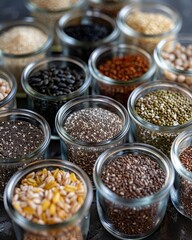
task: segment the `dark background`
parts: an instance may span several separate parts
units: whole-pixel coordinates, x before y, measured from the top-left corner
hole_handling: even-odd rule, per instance
[[[192,240],[192,221],[184,217],[177,212],[174,208],[171,203],[169,203],[167,211],[163,221],[161,225],[156,232],[146,239],[149,240]],[[28,12],[24,5],[24,0],[0,0],[0,23],[5,21],[9,21],[22,18],[28,16]],[[183,25],[181,31],[183,33],[191,33],[192,29],[192,0],[162,0],[153,2],[163,2],[169,4],[174,7],[178,10],[183,19]],[[100,222],[96,211],[95,200],[92,205],[91,212],[91,220],[90,229],[89,233],[88,240],[117,240],[105,231]],[[0,240],[16,240],[13,232],[11,223],[8,218],[3,207],[3,203],[0,201]]]

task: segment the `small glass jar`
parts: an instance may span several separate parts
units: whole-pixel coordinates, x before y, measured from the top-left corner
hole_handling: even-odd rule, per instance
[[[50,142],[50,128],[46,120],[38,114],[29,110],[25,109],[13,109],[9,111],[5,110],[1,110],[0,119],[0,126],[1,124],[0,132],[1,138],[5,135],[3,144],[1,140],[1,149],[0,170],[1,174],[0,183],[0,200],[4,199],[3,198],[3,193],[7,183],[12,175],[18,170],[22,168],[35,160],[44,158],[45,154]],[[22,122],[32,125],[26,127],[22,129],[22,132],[18,132],[17,129],[18,124],[14,127],[14,123],[18,122]],[[12,141],[16,136],[20,141],[20,146],[14,146],[14,141]],[[33,148],[31,142],[28,144],[33,150],[28,149],[27,144],[27,141],[31,141],[29,140],[33,141]],[[42,132],[43,137],[39,138],[39,132]],[[2,146],[9,142],[8,148]],[[34,127],[35,129],[36,127],[34,137],[32,132]],[[26,141],[25,146],[22,146],[24,140]],[[7,123],[5,128],[4,124],[9,122],[10,128]],[[12,138],[11,142],[7,140]],[[6,153],[2,152],[6,149]],[[12,127],[11,122],[14,122]],[[21,155],[23,157],[16,157]],[[38,134],[36,133],[38,128]],[[27,153],[24,152],[27,151]]]
[[[182,24],[182,20],[180,15],[175,9],[168,5],[161,3],[147,2],[149,1],[137,2],[137,1],[127,5],[121,9],[117,17],[117,25],[120,30],[121,34],[121,41],[128,44],[132,44],[137,45],[142,48],[148,51],[152,54],[156,46],[163,38],[168,37],[170,38],[174,36],[180,31]]]
[[[190,167],[191,163],[192,150],[192,129],[188,130],[180,133],[174,141],[171,148],[171,158],[174,169],[176,174],[174,183],[173,187],[171,191],[171,199],[173,204],[178,211],[183,215],[189,218],[190,219],[192,219],[192,210],[191,206],[192,200],[191,201],[192,187],[192,172],[188,169],[186,168]]]
[[[52,50],[54,52],[60,52],[61,50],[60,42],[57,36],[56,31],[57,21],[64,15],[68,12],[72,11],[74,9],[83,9],[85,6],[85,0],[72,0],[66,1],[56,0],[48,0],[50,1],[44,0],[25,0],[25,4],[31,15],[40,22],[44,24],[50,28],[53,35],[53,39]]]
[[[77,240],[85,240],[88,232],[89,226],[89,212],[92,201],[93,195],[91,183],[87,175],[79,168],[73,164],[67,161],[58,160],[52,159],[46,159],[48,160],[37,161],[29,165],[23,169],[15,173],[12,177],[8,183],[5,191],[4,202],[5,208],[13,223],[16,234],[18,240],[50,240],[54,239]],[[85,197],[84,201],[78,211],[76,212],[67,219],[57,223],[49,224],[42,224],[35,222],[30,221],[19,213],[14,207],[12,202],[15,188],[19,186],[20,183],[29,173],[40,171],[44,169],[52,171],[53,170],[58,169],[75,174],[78,179],[83,183],[85,190]]]
[[[78,57],[86,62],[88,62],[89,57],[92,51],[96,48],[104,44],[112,43],[118,40],[119,35],[119,31],[114,20],[110,17],[102,13],[95,11],[86,11],[75,10],[77,11],[72,11],[62,16],[58,22],[57,33],[63,47],[63,51],[64,55],[74,56]],[[66,32],[66,29],[71,32],[69,36],[69,32]]]
[[[174,178],[174,170],[170,161],[162,152],[152,146],[146,144],[137,143],[133,144],[127,144],[108,149],[99,156],[95,164],[93,174],[95,184],[97,192],[97,207],[99,216],[102,224],[109,233],[120,239],[142,239],[152,234],[160,225],[164,217],[166,211],[170,190],[173,184]],[[135,176],[132,180],[127,180],[127,184],[122,184],[121,192],[121,196],[114,191],[116,191],[113,187],[113,190],[109,188],[107,183],[103,181],[102,176],[104,170],[105,172],[108,165],[110,167],[111,162],[117,163],[118,159],[126,157],[130,154],[134,157],[142,156],[143,158],[140,163],[138,166],[138,171],[134,173],[139,175],[139,181],[143,180],[143,168],[139,174],[140,165],[143,166],[142,161],[145,161],[145,157],[158,164],[165,176],[164,184],[155,192],[141,197],[126,199],[123,195],[133,183],[136,185],[135,192],[140,193],[139,188],[137,192],[138,183],[134,183]],[[124,169],[126,179],[130,170],[122,164],[120,168]],[[150,181],[149,185],[155,184],[156,181]],[[149,166],[146,164],[145,171]],[[142,188],[142,192],[143,192],[146,186]],[[116,170],[116,178],[118,174]],[[146,178],[143,182],[147,182]]]
[[[158,76],[162,78],[171,82],[178,82],[192,89],[192,65],[191,61],[192,53],[192,35],[184,35],[180,34],[171,39],[164,39],[159,43],[155,49],[154,54],[154,58],[156,63],[158,67]]]
[[[163,152],[170,158],[170,152],[172,143],[179,133],[185,130],[190,128],[192,123],[192,118],[190,118],[182,124],[180,124],[177,122],[173,124],[171,121],[170,125],[158,125],[159,118],[156,117],[157,114],[152,118],[157,120],[157,123],[152,123],[144,119],[137,112],[135,107],[138,100],[143,99],[146,95],[154,92],[163,91],[171,91],[175,94],[179,94],[190,102],[192,103],[192,93],[189,89],[177,84],[170,83],[165,81],[154,81],[152,82],[143,84],[136,88],[131,94],[128,100],[127,108],[131,119],[132,125],[132,134],[128,135],[130,136],[129,142],[140,142],[152,145],[159,149]],[[169,119],[170,116],[166,116],[163,109],[169,107],[169,104],[172,104],[171,95],[168,105],[163,104],[160,109],[160,105],[156,106],[155,103],[148,102],[149,107],[151,110],[150,116],[152,116],[153,112],[157,110],[165,118]],[[172,117],[176,113],[170,113]],[[191,114],[192,110],[188,109]],[[168,94],[164,94],[169,98]],[[186,102],[183,102],[184,107]],[[183,116],[187,113],[185,112]]]
[[[93,167],[98,156],[107,149],[121,144],[126,141],[126,139],[130,125],[128,114],[125,108],[121,104],[114,100],[110,98],[103,96],[93,96],[81,97],[71,100],[61,107],[56,116],[55,123],[57,132],[60,137],[61,147],[61,154],[63,159],[66,159],[78,165],[87,173],[92,181],[92,175]],[[99,141],[97,139],[84,141],[78,139],[74,137],[71,132],[70,134],[64,129],[64,125],[69,117],[73,114],[83,110],[84,112],[90,109],[104,109],[102,110],[110,112],[104,115],[107,117],[109,113],[117,116],[120,120],[122,124],[122,129],[114,136],[110,138],[104,134],[108,131],[103,131],[105,140]],[[86,121],[86,117],[82,116],[85,121],[85,123],[82,123],[78,130],[80,133],[84,133],[84,126],[86,126]],[[94,125],[92,125],[91,131],[95,133]],[[102,117],[100,116],[101,125],[103,130]],[[95,138],[99,137],[99,133],[97,133]],[[98,113],[92,113],[93,116]],[[71,130],[76,132],[77,130]],[[90,112],[89,116],[92,114]],[[94,124],[96,121],[94,119]],[[70,125],[73,127],[73,124]],[[87,122],[89,121],[87,118]],[[99,123],[96,124],[99,125]]]
[[[52,57],[44,59],[34,62],[27,65],[23,72],[21,81],[24,90],[27,96],[28,107],[32,110],[42,115],[48,122],[51,128],[52,139],[59,139],[58,135],[55,128],[55,117],[57,112],[63,104],[70,100],[79,96],[84,96],[88,94],[88,89],[90,85],[91,81],[91,77],[90,77],[87,65],[82,61],[78,59],[71,57]],[[29,79],[33,76],[38,72],[44,70],[51,71],[52,66],[56,66],[61,69],[69,67],[71,72],[76,71],[76,74],[80,75],[81,73],[83,80],[82,84],[77,90],[66,93],[62,93],[64,94],[54,96],[53,94],[51,95],[44,94],[41,92],[39,92],[29,84]],[[62,78],[68,79],[65,75],[59,78],[61,83],[66,83],[66,81],[62,82]],[[52,81],[51,73],[46,73],[50,75],[48,79]],[[61,91],[61,87],[59,84],[57,91]],[[42,76],[41,75],[40,80],[44,81]],[[42,85],[46,88],[49,85]],[[67,89],[67,86],[63,87]]]
[[[17,83],[15,78],[10,72],[3,68],[1,68],[0,71],[0,93],[4,95],[2,99],[0,101],[0,110],[10,110],[14,108],[16,108],[16,97],[17,87]],[[6,81],[8,85],[8,89],[9,93],[6,93],[7,90],[4,91],[3,89],[1,92],[1,86],[5,85],[2,83],[1,82],[1,78],[3,82]],[[3,94],[5,91],[6,95],[6,96]]]
[[[36,60],[44,58],[47,55],[52,43],[52,35],[48,27],[45,26],[36,21],[32,18],[24,18],[26,19],[10,22],[4,23],[0,31],[0,41],[1,47],[0,47],[2,58],[2,65],[10,71],[15,77],[17,81],[17,96],[22,97],[25,95],[22,88],[21,83],[21,75],[24,68],[27,64]],[[12,39],[13,42],[8,42],[8,45],[6,47],[6,39]],[[42,45],[42,37],[46,38]],[[2,50],[1,40],[4,46]],[[28,35],[25,34],[28,33]]]
[[[133,1],[131,0],[88,0],[88,7],[92,10],[102,12],[114,18],[116,18],[117,15],[121,8]]]
[[[156,68],[154,61],[150,54],[144,50],[134,45],[118,44],[107,46],[102,46],[94,50],[89,59],[89,69],[91,73],[93,80],[93,92],[97,94],[105,95],[115,99],[121,103],[126,107],[127,105],[127,100],[130,94],[136,87],[145,82],[153,80]],[[138,65],[139,58],[137,61],[137,66],[135,66],[135,62],[131,63],[133,56],[135,59],[140,57],[140,61],[143,62],[143,69],[144,73],[139,77],[137,77],[127,80],[121,80],[113,78],[107,76],[102,74],[99,68],[104,65],[110,61],[114,63],[105,67],[107,68],[111,66],[110,70],[112,74],[111,68],[114,66],[114,72],[115,70],[114,76],[121,74],[123,74],[121,70],[119,70],[119,61],[128,62],[124,64],[128,65],[130,69],[130,75],[133,67],[138,68],[138,75],[141,70],[142,65]],[[126,69],[125,77],[129,76]],[[116,59],[117,64],[115,66],[115,60],[113,61],[114,58],[118,58]],[[144,64],[149,66],[145,71],[146,67]]]

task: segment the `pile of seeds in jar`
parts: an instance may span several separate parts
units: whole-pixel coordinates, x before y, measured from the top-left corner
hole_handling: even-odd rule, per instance
[[[148,196],[152,195],[157,192],[161,190],[165,182],[166,177],[164,172],[160,165],[148,156],[140,154],[134,154],[130,153],[119,157],[111,161],[107,164],[103,166],[101,178],[105,186],[107,187],[116,194],[121,197],[129,200],[132,199],[139,199]],[[151,230],[154,226],[158,217],[158,205],[154,204],[136,208],[130,208],[111,203],[107,201],[105,207],[109,221],[115,226],[115,229],[122,233],[130,235],[136,235],[145,233]]]
[[[31,4],[32,3],[35,5],[39,8],[48,10],[55,11],[63,9],[66,9],[70,7],[78,2],[78,0],[67,0],[63,1],[59,0],[48,0],[50,1],[44,0],[31,0]]]
[[[105,109],[97,107],[92,108],[82,109],[73,113],[69,115],[65,122],[63,127],[66,132],[72,137],[76,140],[81,141],[85,143],[93,143],[90,148],[84,149],[83,146],[78,148],[71,144],[68,145],[68,153],[67,157],[69,161],[73,162],[81,167],[89,176],[92,180],[92,173],[94,164],[98,157],[105,149],[103,146],[100,150],[96,145],[94,148],[94,144],[100,143],[112,139],[119,134],[123,127],[123,123],[118,115]]]
[[[67,101],[67,96],[73,92],[78,90],[84,83],[85,79],[85,73],[81,70],[71,66],[64,66],[60,65],[50,64],[47,68],[39,70],[30,76],[28,80],[29,85],[36,91],[41,94],[45,95],[45,98],[42,100],[37,98],[33,100],[32,109],[42,115],[48,122],[50,126],[53,134],[55,130],[55,116],[60,107]],[[51,99],[51,101],[49,97],[55,97],[55,100]],[[29,99],[29,105],[31,105],[30,97]],[[63,96],[63,98],[60,97]]]
[[[188,216],[192,217],[192,210],[191,206],[192,200],[191,202],[192,190],[192,182],[187,180],[187,179],[180,177],[180,185],[178,191],[179,189],[179,196],[181,203],[182,207],[184,211]],[[187,171],[192,172],[192,146],[190,146],[188,147],[182,151],[179,157],[180,160],[183,165],[186,169]]]
[[[68,219],[76,213],[80,208],[83,204],[86,196],[86,190],[83,182],[77,177],[75,173],[63,170],[58,168],[51,170],[44,168],[36,172],[29,173],[26,177],[21,180],[20,186],[17,187],[14,192],[12,203],[15,209],[23,216],[30,221],[40,224],[44,225],[49,224],[53,224],[62,222]],[[62,236],[60,238],[56,236],[52,239],[72,239],[75,235],[80,236],[80,232],[74,232],[75,229],[80,231],[80,229],[74,226],[68,228],[64,230],[58,230],[58,234]],[[77,240],[82,239],[82,235],[81,238],[73,238]]]
[[[186,71],[192,71],[192,45],[190,44],[187,46],[182,45],[179,43],[177,43],[174,47],[174,49],[172,50],[166,49],[168,50],[163,50],[162,54],[161,54],[164,59],[166,62],[166,63],[175,68],[179,70]],[[192,77],[182,74],[176,74],[167,70],[165,70],[164,73],[166,79],[171,81],[175,81],[187,85],[187,86],[192,88]]]
[[[148,93],[144,96],[139,98],[135,104],[135,110],[138,115],[144,120],[148,122],[157,126],[166,126],[166,127],[183,125],[192,119],[192,101],[181,93],[174,90],[170,90],[162,89],[160,90],[155,90]],[[149,130],[145,128],[138,126],[137,133],[138,135],[136,140],[153,145],[156,147],[161,148],[161,150],[169,156],[170,150],[171,145],[178,133],[176,132],[164,132]]]
[[[43,143],[44,139],[44,134],[41,129],[30,123],[26,121],[16,120],[11,120],[7,121],[0,121],[0,158],[2,162],[0,166],[1,177],[0,182],[0,192],[3,193],[5,186],[9,179],[18,169],[18,168],[23,166],[25,164],[22,161],[17,164],[14,164],[14,166],[7,164],[3,164],[3,160],[7,161],[9,159],[23,159],[29,154],[33,152]]]
[[[140,33],[151,36],[163,34],[172,30],[174,26],[174,22],[171,19],[164,15],[159,13],[150,13],[138,11],[135,11],[130,14],[125,21],[128,26],[134,30]],[[139,40],[139,45],[145,49],[149,50],[152,53],[157,44],[161,39],[159,36],[156,40],[156,38],[150,37],[152,38],[141,38],[141,40]]]
[[[11,90],[11,88],[8,82],[9,81],[7,81],[4,79],[0,78],[0,102],[5,98],[7,97]],[[2,111],[2,108],[1,109]]]

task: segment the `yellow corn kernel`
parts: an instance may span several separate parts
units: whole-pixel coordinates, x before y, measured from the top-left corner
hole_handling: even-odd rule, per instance
[[[27,179],[30,178],[34,178],[35,174],[35,172],[33,172],[29,173],[26,177]]]
[[[37,186],[37,184],[36,180],[35,180],[32,178],[28,178],[27,181],[28,184],[33,186]]]
[[[77,200],[79,204],[83,204],[84,200],[84,197],[80,196],[78,196]]]
[[[72,182],[76,182],[77,180],[76,175],[73,173],[71,173],[70,176]]]
[[[34,209],[32,207],[26,206],[28,207],[24,207],[23,210],[24,213],[32,215],[33,213],[34,215]]]
[[[59,169],[58,168],[54,170],[53,174],[54,178],[57,178],[58,172],[59,174]]]
[[[38,185],[38,186],[42,184],[42,182],[39,176],[36,176],[36,181]]]
[[[78,189],[77,188],[76,186],[68,185],[67,185],[63,188],[68,192],[74,192]]]
[[[45,167],[42,171],[42,175],[43,175],[47,176],[48,172],[46,168]]]
[[[50,206],[49,213],[50,211],[50,215],[53,215],[51,216],[55,215],[56,209],[56,205],[52,203]]]
[[[19,212],[21,212],[21,208],[19,203],[17,202],[13,202],[13,205],[15,209]]]
[[[47,217],[45,212],[43,212],[41,216],[41,218],[44,222],[45,224],[47,221]]]
[[[77,185],[77,190],[81,190],[82,188],[82,183],[80,181]]]
[[[50,201],[45,199],[42,203],[42,211],[44,211],[49,208],[50,204]]]
[[[44,189],[48,190],[56,186],[56,182],[55,181],[51,181],[51,182],[46,183],[44,187]]]
[[[54,194],[53,201],[52,199],[53,203],[55,203],[56,205],[56,202],[57,204],[60,199],[60,194],[61,193],[57,192]]]

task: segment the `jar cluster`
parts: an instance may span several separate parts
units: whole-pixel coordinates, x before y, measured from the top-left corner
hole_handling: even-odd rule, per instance
[[[164,220],[170,193],[174,208],[192,220],[191,198],[192,188],[192,146],[191,142],[192,110],[192,38],[178,35],[183,23],[180,14],[171,6],[153,2],[123,1],[95,1],[75,0],[63,1],[25,0],[30,16],[26,19],[2,24],[0,31],[0,44],[2,63],[0,72],[0,169],[2,173],[0,181],[0,197],[11,220],[19,240],[86,240],[89,229],[90,209],[95,193],[98,214],[102,225],[111,234],[120,239],[143,239],[154,233]]]

